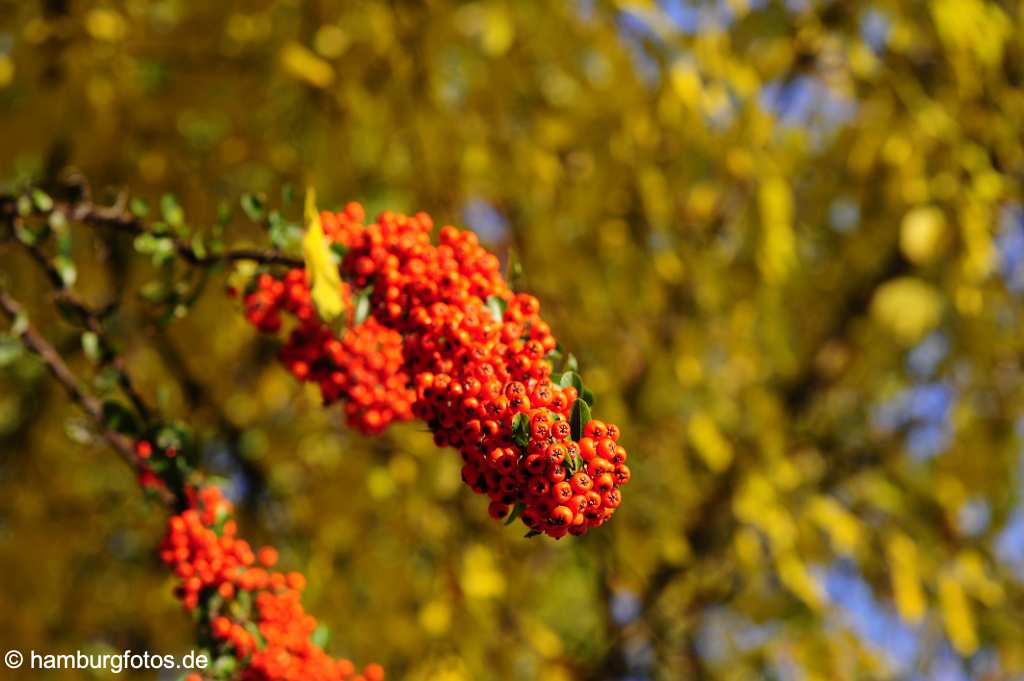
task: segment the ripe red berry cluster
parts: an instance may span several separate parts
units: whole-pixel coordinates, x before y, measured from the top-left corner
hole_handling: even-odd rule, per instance
[[[397,332],[382,325],[372,315],[357,325],[352,323],[352,305],[348,303],[349,323],[339,336],[320,322],[312,302],[304,270],[292,269],[280,281],[265,273],[258,277],[255,290],[245,298],[247,318],[259,329],[274,333],[281,327],[281,311],[288,311],[298,322],[279,352],[280,359],[297,379],[318,383],[325,405],[343,399],[348,424],[367,434],[379,434],[394,420],[411,420],[414,395],[409,388],[409,377],[403,370],[402,338]],[[351,304],[350,288],[343,285],[342,296]]]
[[[291,270],[280,279],[262,273],[245,300],[247,317],[261,330],[277,332],[284,310],[299,320],[280,356],[298,379],[318,381],[327,403],[339,398],[358,405],[349,412],[350,421],[367,433],[379,432],[392,421],[414,416],[426,422],[438,446],[454,446],[463,457],[462,479],[475,491],[490,497],[489,515],[498,519],[516,513],[533,533],[581,535],[607,521],[621,502],[620,487],[630,479],[626,450],[618,444],[619,428],[589,418],[589,393],[574,373],[553,382],[551,357],[558,345],[539,313],[539,302],[533,296],[512,292],[501,275],[499,259],[482,247],[474,233],[443,226],[436,246],[431,243],[432,219],[421,212],[412,217],[385,211],[372,224],[363,224],[363,209],[351,203],[341,213],[321,213],[324,233],[344,254],[340,266],[345,297],[352,298],[350,291],[369,292],[367,319],[337,335],[317,319],[303,270]],[[360,333],[372,333],[377,345],[357,342]],[[373,388],[360,380],[363,376],[375,379]],[[348,368],[356,364],[368,374]]]
[[[231,517],[232,507],[217,487],[205,487],[198,491],[189,490],[190,507],[169,519],[167,533],[161,545],[160,556],[181,581],[175,592],[190,612],[198,610],[213,639],[244,666],[237,677],[246,681],[384,681],[381,665],[369,664],[359,675],[349,660],[331,658],[311,640],[317,622],[303,610],[299,597],[306,581],[299,572],[284,573],[271,570],[277,560],[277,551],[266,546],[255,553],[246,541],[237,537],[237,524]]]

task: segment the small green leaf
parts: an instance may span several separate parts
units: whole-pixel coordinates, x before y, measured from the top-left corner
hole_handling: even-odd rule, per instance
[[[0,336],[0,367],[4,367],[11,364],[23,355],[24,351],[23,344],[14,338],[4,336]]]
[[[73,285],[77,278],[77,270],[74,261],[70,258],[62,255],[56,257],[53,262],[54,265],[63,282],[65,287],[69,287]]]
[[[164,221],[173,228],[181,227],[184,223],[184,212],[176,197],[171,194],[164,194],[161,198],[161,211]]]
[[[255,622],[249,621],[244,624],[243,626],[253,637],[256,641],[259,648],[265,647],[265,638]]]
[[[83,420],[79,419],[68,419],[64,425],[65,434],[74,442],[80,444],[89,444],[93,442],[95,438],[93,433],[90,429],[90,424]]]
[[[330,637],[330,629],[325,623],[319,623],[317,627],[314,630],[310,637],[310,641],[315,645],[324,648],[328,644]]]
[[[568,353],[566,360],[565,366],[566,370],[574,372],[578,371],[578,362],[576,358],[572,353]]]
[[[51,229],[57,232],[61,232],[64,231],[67,225],[67,216],[62,212],[58,211],[54,211],[49,214],[47,222]]]
[[[516,290],[524,275],[524,270],[521,262],[515,249],[510,247],[508,250],[508,254],[506,272],[506,279],[513,290]]]
[[[528,539],[541,534],[542,533],[536,530],[531,530],[525,534],[523,538],[528,538]]]
[[[70,258],[72,254],[72,237],[71,232],[63,229],[55,230],[57,232],[58,254]],[[59,213],[54,213],[50,215],[56,215]]]
[[[108,392],[114,390],[119,383],[119,374],[115,368],[108,366],[100,370],[93,379],[94,386],[101,392]]]
[[[38,210],[42,212],[47,212],[53,209],[54,203],[51,197],[46,193],[40,189],[37,188],[32,190],[31,195],[33,203]]]
[[[512,418],[512,433],[513,439],[516,445],[522,448],[527,446],[530,438],[529,431],[529,422],[526,413],[519,412]]]
[[[252,607],[252,597],[249,591],[243,590],[239,590],[236,594],[234,602],[232,605],[232,614],[239,618],[248,617]]]
[[[243,195],[240,200],[241,206],[246,215],[254,222],[258,222],[262,220],[265,214],[265,198],[261,195],[248,193]]]
[[[489,311],[490,311],[496,322],[501,323],[508,305],[507,301],[497,296],[491,295],[486,300],[486,304]]]
[[[348,252],[349,248],[343,244],[339,243],[332,243],[330,247],[331,251],[340,258],[343,259]]]
[[[29,321],[27,317],[24,313],[20,313],[15,317],[10,330],[11,334],[15,336],[20,336],[26,332],[29,327]]]
[[[142,299],[155,303],[163,301],[169,294],[163,282],[156,280],[144,283],[140,288],[139,294]]]
[[[150,208],[148,201],[141,197],[133,197],[129,203],[129,209],[132,214],[138,218],[144,218],[149,214]]]
[[[154,263],[158,265],[168,261],[174,257],[175,251],[175,245],[172,239],[147,233],[144,233],[137,236],[133,242],[134,247],[139,254],[151,255]]]
[[[82,334],[81,341],[83,350],[88,358],[94,362],[98,362],[101,357],[101,348],[99,338],[95,333],[88,331]]]
[[[275,211],[268,216],[268,222],[269,226],[268,231],[271,243],[277,249],[283,251],[288,251],[293,249],[300,241],[303,235],[301,226],[295,222],[287,221]]]
[[[233,676],[238,666],[238,662],[232,655],[223,655],[215,659],[210,670],[211,675],[216,678],[228,678]]]
[[[188,447],[191,441],[190,435],[184,428],[179,425],[168,425],[161,428],[154,437],[154,441],[158,448],[162,449],[173,448],[180,454],[184,452]]]
[[[507,526],[511,524],[519,517],[522,512],[526,507],[525,503],[521,502],[515,503],[515,505],[509,515],[504,522],[504,525]]]
[[[576,388],[578,392],[583,390],[582,378],[574,371],[570,370],[561,375],[559,382],[559,386],[564,389],[571,386]]]
[[[574,401],[570,417],[571,435],[574,440],[578,441],[582,436],[583,428],[591,419],[591,410],[586,401],[581,398]]]
[[[569,476],[573,475],[579,469],[580,463],[579,459],[573,454],[569,454],[564,460],[564,465],[567,471]]]
[[[33,211],[33,204],[32,200],[29,196],[23,195],[18,198],[17,204],[18,214],[22,217],[28,217]]]
[[[370,313],[371,308],[370,297],[372,291],[372,287],[367,287],[358,293],[356,297],[353,318],[354,325],[359,325],[366,321]]]
[[[207,249],[201,235],[195,234],[191,241],[191,247],[196,256],[200,259],[204,259],[207,254]]]
[[[557,343],[556,347],[549,352],[546,356],[546,359],[551,362],[552,368],[551,380],[557,384],[557,380],[555,379],[556,373],[555,367],[560,364],[564,354],[564,349],[561,343]]]
[[[156,238],[147,233],[142,233],[135,237],[133,241],[133,246],[136,251],[141,254],[149,254],[155,251]]]
[[[580,375],[574,371],[568,371],[558,377],[558,385],[562,388],[574,387],[577,391],[579,397],[592,407],[594,403],[594,397],[592,391],[585,387]],[[554,375],[551,380],[554,380]]]
[[[224,598],[218,593],[214,593],[214,595],[209,598],[206,604],[207,611],[213,613],[219,612],[223,606],[224,602]]]
[[[40,235],[20,222],[15,225],[15,234],[19,241],[27,245],[32,246],[37,245]]]

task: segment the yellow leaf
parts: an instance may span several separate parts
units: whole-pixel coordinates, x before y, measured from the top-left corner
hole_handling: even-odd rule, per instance
[[[886,548],[890,569],[894,599],[897,610],[903,619],[912,623],[920,621],[926,611],[926,602],[920,579],[919,564],[915,545],[908,537],[901,533],[894,533],[887,541]]]
[[[495,4],[490,9],[482,36],[482,45],[486,53],[493,57],[503,55],[509,48],[513,42],[515,35],[515,29],[512,19],[502,5]]]
[[[377,500],[383,500],[392,496],[396,493],[397,489],[394,479],[386,467],[374,467],[369,472],[366,479],[367,488],[371,496]]]
[[[13,60],[7,55],[0,55],[0,89],[4,88],[12,82],[15,74],[15,66]]]
[[[964,265],[965,274],[976,281],[980,281],[986,278],[991,272],[996,261],[996,250],[991,235],[990,227],[995,219],[992,215],[992,211],[987,203],[974,200],[968,200],[962,206],[959,214],[966,254]]]
[[[316,33],[314,39],[314,46],[317,52],[324,57],[332,59],[340,57],[348,48],[352,42],[350,37],[338,26],[330,24],[320,27]]]
[[[853,555],[864,542],[864,534],[862,526],[856,516],[833,498],[826,496],[817,496],[810,503],[808,511],[817,524],[828,533],[837,551],[845,555]]]
[[[497,57],[506,53],[514,41],[515,35],[515,26],[512,17],[504,5],[496,2],[487,3],[477,2],[463,5],[455,14],[455,24],[464,34],[472,36],[478,39],[483,50],[488,56]]]
[[[691,387],[698,384],[704,374],[700,359],[693,355],[684,353],[678,356],[675,363],[675,374],[678,381],[685,387]]]
[[[824,597],[820,586],[811,575],[804,564],[794,552],[787,552],[777,558],[777,569],[780,582],[792,593],[805,603],[812,610],[819,610],[824,603]]]
[[[542,657],[547,659],[556,658],[562,654],[564,650],[562,641],[557,634],[538,620],[533,618],[528,618],[524,623],[524,633],[529,643]]]
[[[1002,59],[1005,42],[1011,36],[1013,29],[1010,19],[996,3],[990,3],[983,0],[937,0],[932,3],[932,13],[936,27],[941,38],[952,50],[971,53],[983,65],[991,67],[998,66]]]
[[[689,420],[688,433],[691,441],[697,452],[712,471],[719,472],[724,470],[732,461],[733,453],[730,443],[720,432],[714,420],[707,413],[699,412]]]
[[[333,82],[335,74],[333,68],[329,63],[298,43],[292,42],[282,48],[280,56],[281,63],[286,72],[290,75],[315,87],[326,88]]]
[[[481,545],[474,545],[469,548],[464,555],[463,570],[461,582],[466,596],[473,599],[486,599],[500,596],[504,593],[506,584],[504,577],[495,564],[493,555],[489,549]]]
[[[337,266],[334,261],[324,232],[316,205],[315,190],[309,188],[306,195],[305,210],[306,233],[303,239],[303,249],[308,282],[310,283],[312,300],[322,320],[326,322],[331,322],[340,316],[344,310],[344,303],[341,295],[342,285]]]
[[[941,318],[943,303],[942,297],[934,287],[920,279],[912,277],[901,277],[889,281],[878,288],[871,302],[871,313],[876,322],[886,328],[907,345],[911,345],[937,324]]]
[[[699,182],[692,187],[686,203],[688,211],[698,220],[708,220],[714,215],[719,199],[718,191],[713,184],[705,182]]]
[[[434,635],[440,635],[446,633],[450,627],[451,615],[451,609],[447,601],[440,598],[437,598],[425,604],[421,609],[418,616],[419,623],[422,629],[429,634]]]
[[[973,614],[970,603],[962,586],[955,578],[948,574],[944,574],[939,577],[939,599],[946,631],[952,645],[957,652],[964,656],[971,655],[978,649],[979,643]]]
[[[1005,592],[1002,584],[991,576],[985,565],[984,559],[977,551],[969,549],[962,552],[957,559],[957,574],[966,588],[988,607],[995,607],[1001,604],[1005,597]]]
[[[743,566],[751,573],[755,573],[763,567],[762,559],[763,553],[761,540],[754,528],[743,526],[736,532],[733,541],[733,549]]]
[[[660,225],[670,224],[672,218],[672,206],[671,191],[662,172],[658,168],[648,167],[639,172],[639,188],[644,209],[651,222]]]
[[[673,90],[682,102],[691,108],[695,108],[700,100],[703,87],[700,75],[693,65],[684,61],[677,61],[671,68],[669,80]]]
[[[930,264],[939,259],[943,253],[947,244],[945,219],[941,211],[934,207],[919,207],[910,211],[905,215],[901,224],[900,239],[900,247],[906,257],[915,264]]]
[[[127,30],[126,20],[117,12],[109,9],[96,8],[89,11],[85,18],[86,29],[90,35],[96,39],[111,42],[117,41],[123,38]]]
[[[796,261],[795,239],[793,231],[793,202],[791,190],[785,179],[776,175],[765,180],[759,189],[758,200],[763,230],[760,251],[758,255],[758,263],[766,282],[775,283],[783,281],[791,271]]]
[[[667,250],[661,250],[653,257],[653,264],[655,272],[665,281],[671,283],[677,283],[683,278],[683,265],[681,260],[674,252]]]

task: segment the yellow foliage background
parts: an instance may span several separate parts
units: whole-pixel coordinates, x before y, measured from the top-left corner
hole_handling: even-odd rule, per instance
[[[621,425],[634,476],[614,521],[580,541],[523,540],[520,532],[487,520],[484,502],[460,484],[458,455],[435,449],[422,427],[408,423],[376,439],[361,438],[288,376],[221,290],[228,273],[218,273],[190,312],[159,327],[140,292],[162,272],[124,242],[86,233],[74,240],[79,288],[90,301],[124,300],[112,326],[146,397],[205,436],[205,462],[241,493],[244,532],[282,548],[282,564],[308,573],[307,608],[330,625],[332,653],[385,663],[392,679],[464,681],[752,678],[1019,678],[1024,672],[1024,517],[1018,424],[1024,404],[1021,187],[1024,174],[1024,3],[1008,0],[846,1],[370,1],[0,0],[0,179],[7,191],[75,169],[90,179],[97,200],[113,202],[120,190],[158,202],[165,191],[178,195],[188,225],[208,230],[222,201],[234,207],[229,242],[265,246],[268,236],[241,215],[237,197],[251,191],[299,225],[302,205],[281,188],[315,186],[322,208],[359,200],[370,210],[429,211],[438,222],[472,226],[503,259],[513,249],[524,267],[520,287],[537,294],[560,341],[577,355],[600,416]],[[83,427],[81,418],[34,361],[15,354],[0,344],[0,648],[183,651],[191,648],[191,630],[153,556],[164,518],[142,500],[129,473]],[[34,320],[88,373],[76,335],[52,314],[43,279],[20,252],[0,245],[1,278],[28,304]]]

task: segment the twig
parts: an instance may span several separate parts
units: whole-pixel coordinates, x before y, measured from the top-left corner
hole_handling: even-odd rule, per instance
[[[101,320],[102,313],[86,304],[73,289],[68,286],[57,269],[38,246],[23,244],[30,255],[38,264],[56,289],[55,296],[73,309],[82,317],[88,330],[101,339],[106,335]],[[117,375],[118,382],[123,391],[143,419],[149,419],[150,410],[128,375],[123,357],[112,353],[102,358],[101,365],[112,367]]]
[[[98,206],[89,201],[73,204],[59,203],[54,206],[53,211],[61,213],[70,221],[98,227],[108,227],[136,236],[147,233],[155,233],[138,218],[123,208]],[[188,262],[198,265],[208,265],[220,262],[245,261],[299,267],[303,266],[302,260],[270,250],[240,249],[229,250],[222,253],[200,256],[191,245],[183,241],[174,240],[175,249],[179,256]]]
[[[156,231],[121,205],[101,206],[87,200],[70,202],[55,202],[53,208],[48,211],[35,211],[35,215],[46,216],[53,214],[61,215],[68,221],[94,227],[109,228],[134,236],[146,234],[171,238]],[[201,255],[187,242],[173,238],[174,250],[180,258],[194,265],[211,265],[222,262],[249,261],[269,265],[281,265],[296,268],[305,266],[302,260],[276,251],[244,248],[227,250],[221,253]],[[11,196],[0,196],[0,217],[12,217],[17,215],[17,199]]]
[[[24,346],[39,357],[52,375],[64,388],[71,400],[79,406],[94,423],[103,438],[137,474],[145,470],[145,463],[135,452],[132,441],[126,436],[106,427],[102,402],[86,390],[55,349],[31,324],[21,321],[17,336]],[[22,305],[9,295],[6,290],[0,289],[0,309],[14,322],[25,319]],[[162,501],[169,504],[173,501],[173,495],[165,488],[157,491]]]

